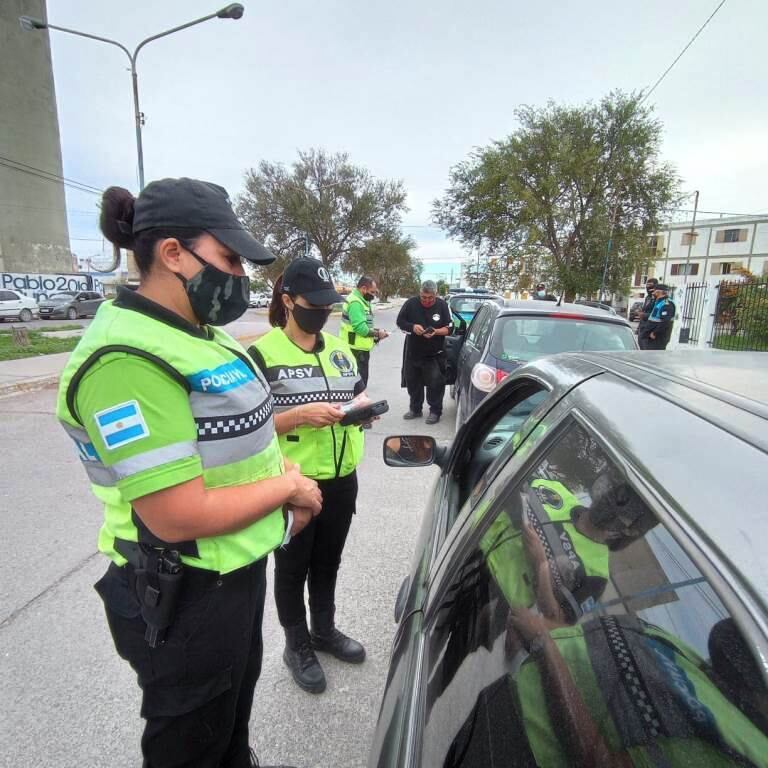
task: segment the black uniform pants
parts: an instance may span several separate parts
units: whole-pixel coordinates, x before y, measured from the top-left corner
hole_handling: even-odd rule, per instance
[[[357,362],[358,372],[366,387],[368,386],[369,373],[370,351],[365,351],[353,349],[352,351]]]
[[[306,610],[304,600],[305,582],[308,586],[310,611],[316,613],[333,609],[335,605],[335,587],[342,554],[355,509],[358,486],[356,471],[345,477],[318,481],[323,497],[322,510],[286,547],[275,551],[275,598],[279,620],[283,627],[294,626],[306,620]]]
[[[152,649],[144,639],[145,626],[135,594],[133,569],[130,565],[120,568],[112,564],[103,578],[95,585],[105,604],[107,618],[117,651],[134,669],[143,692],[141,714],[146,721],[141,743],[145,768],[250,768],[248,725],[256,682],[260,674],[262,659],[262,623],[266,583],[266,557],[253,564],[223,576],[216,573],[187,568],[177,615],[162,645]]]
[[[404,362],[406,384],[410,400],[410,410],[414,413],[421,413],[423,408],[425,388],[427,402],[431,413],[440,416],[442,413],[446,382],[446,365],[445,354],[434,357],[416,359],[406,358]]]

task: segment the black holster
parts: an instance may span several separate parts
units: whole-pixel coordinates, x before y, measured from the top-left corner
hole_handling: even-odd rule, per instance
[[[174,620],[177,606],[182,587],[183,567],[179,553],[175,550],[154,548],[146,545],[139,545],[139,561],[135,571],[135,590],[141,606],[141,614],[147,626],[145,637],[151,648],[164,642],[166,632]]]

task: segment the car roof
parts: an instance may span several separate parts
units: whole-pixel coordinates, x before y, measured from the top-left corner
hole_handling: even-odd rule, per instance
[[[489,292],[487,293],[462,292],[460,293],[456,293],[448,294],[446,298],[454,299],[455,298],[473,298],[481,300],[490,299],[504,299],[501,295]]]
[[[755,595],[768,615],[768,563],[764,556],[763,540],[766,529],[764,484],[768,469],[768,355],[764,353],[684,350],[680,351],[643,351],[612,353],[567,353],[536,360],[520,369],[552,383],[557,396],[565,386],[573,388],[574,406],[611,442],[651,488],[677,510],[683,530],[696,535],[698,547],[715,552],[741,586],[740,593]]]
[[[575,316],[629,325],[625,319],[602,309],[584,304],[579,304],[563,302],[561,305],[554,301],[534,300],[514,300],[506,299],[499,315],[507,316],[517,314],[527,314],[550,315],[556,314],[563,315],[571,314]]]

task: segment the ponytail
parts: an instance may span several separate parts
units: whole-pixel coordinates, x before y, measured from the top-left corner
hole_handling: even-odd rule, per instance
[[[287,310],[282,300],[283,290],[283,274],[281,274],[275,282],[273,288],[272,297],[269,309],[269,321],[271,326],[276,327],[285,328],[288,318]]]

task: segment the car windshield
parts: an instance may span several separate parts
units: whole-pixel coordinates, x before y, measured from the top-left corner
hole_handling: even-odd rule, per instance
[[[73,299],[73,294],[67,293],[59,293],[51,296],[49,301],[69,301]]]
[[[563,352],[588,351],[631,350],[635,348],[632,330],[626,326],[616,323],[547,316],[537,317],[518,317],[508,316],[497,319],[489,352],[499,360],[529,362],[541,356]]]
[[[478,297],[462,297],[453,299],[450,303],[450,306],[453,312],[458,313],[464,313],[473,314],[487,301],[495,301],[494,297],[486,296],[480,296]]]

